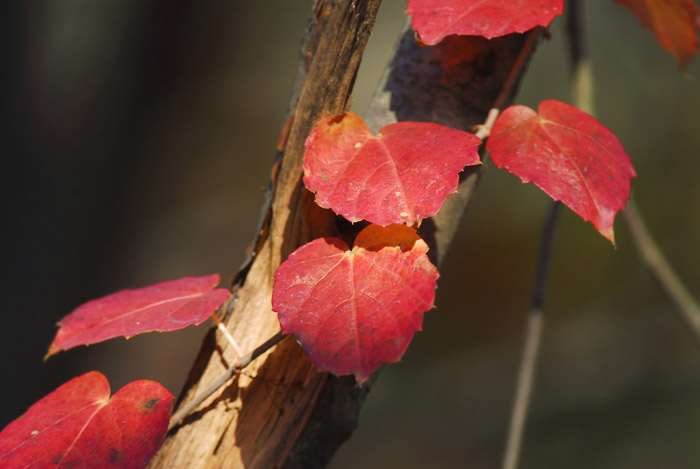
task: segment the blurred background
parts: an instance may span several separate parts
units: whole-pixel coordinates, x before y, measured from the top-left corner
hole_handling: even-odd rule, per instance
[[[167,334],[150,334],[71,350],[42,362],[58,320],[85,301],[119,290],[183,276],[220,272],[225,280],[237,269],[252,238],[312,1],[212,2],[103,1],[67,0],[59,2],[18,1],[6,4],[0,22],[2,69],[0,76],[3,195],[1,327],[0,426],[4,426],[64,381],[91,370],[104,372],[115,391],[134,379],[153,378],[178,395],[207,325]],[[522,459],[522,468],[700,468],[700,354],[668,298],[642,266],[621,218],[616,224],[617,249],[565,208],[558,231],[541,359]],[[550,203],[544,193],[487,163],[484,179],[441,271],[436,308],[425,315],[424,332],[417,334],[402,362],[384,367],[363,409],[358,430],[332,461],[331,468],[498,467],[501,459],[543,221]],[[700,296],[700,58],[695,57],[683,71],[627,10],[610,1],[586,2],[586,34],[595,74],[598,118],[620,138],[632,158],[639,177],[633,183],[633,194],[659,243],[696,297]],[[535,107],[543,99],[569,100],[562,19],[554,21],[551,40],[542,44],[524,81],[517,102]],[[362,115],[405,20],[403,0],[385,0],[358,77],[352,110]]]

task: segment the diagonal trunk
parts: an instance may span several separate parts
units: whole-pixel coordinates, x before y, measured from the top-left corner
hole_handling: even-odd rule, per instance
[[[356,387],[353,377],[337,377],[316,371],[293,338],[285,339],[224,385],[172,431],[150,468],[210,467],[245,468],[298,467],[324,467],[340,444],[347,439],[356,426],[358,413],[370,386]],[[362,53],[372,28],[380,0],[317,0],[303,44],[287,124],[283,129],[261,225],[249,259],[234,280],[234,286],[224,321],[245,350],[251,350],[279,331],[277,318],[270,305],[273,272],[292,250],[312,238],[329,235],[350,237],[355,228],[315,205],[312,196],[301,183],[304,141],[318,119],[345,111]],[[373,130],[397,120],[431,121],[463,129],[483,122],[491,106],[503,107],[509,99],[540,34],[513,35],[491,41],[471,39],[467,48],[447,40],[437,47],[418,47],[412,31],[406,31],[368,112],[367,120]],[[480,169],[463,172],[458,195],[450,197],[438,216],[424,222],[421,228],[435,261],[440,262],[453,237],[462,214],[473,193]],[[205,342],[181,397],[181,406],[219,377],[237,358],[226,344],[215,344],[213,330]]]

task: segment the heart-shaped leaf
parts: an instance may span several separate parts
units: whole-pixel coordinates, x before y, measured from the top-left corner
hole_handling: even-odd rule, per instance
[[[319,238],[297,249],[276,271],[272,300],[273,310],[277,312],[282,329],[287,334],[294,333],[313,363],[320,369],[341,375],[354,373],[359,381],[365,380],[382,364],[399,360],[405,351],[414,333],[421,329],[423,312],[433,307],[438,271],[427,258],[428,247],[412,228],[402,225],[392,225],[384,228],[371,224],[358,234],[352,251],[342,240],[334,238]]]
[[[424,44],[435,45],[447,36],[453,34],[475,36],[482,36],[488,38],[527,31],[537,26],[546,26],[563,11],[563,0],[408,0],[407,13],[412,16],[412,25]]]
[[[110,388],[107,379],[100,372],[89,372],[64,384],[31,406],[26,413],[8,425],[0,434],[0,468],[105,468],[109,467],[138,468],[145,467],[164,441],[168,426],[173,397],[166,389],[157,382],[146,380],[132,382],[125,386],[110,399]]]
[[[396,223],[414,224],[437,213],[446,197],[456,191],[459,173],[465,166],[479,163],[478,146],[481,140],[472,134],[431,123],[401,122],[387,125],[374,137],[363,120],[355,114],[346,113],[321,120],[307,139],[304,163],[304,182],[309,190],[316,194],[316,201],[322,208],[330,208],[336,213],[353,222],[364,220],[384,226]]]
[[[134,290],[123,290],[83,304],[59,322],[60,327],[53,342],[49,348],[48,357],[60,351],[83,345],[95,343],[121,336],[129,337],[151,331],[171,331],[202,323],[223,303],[230,293],[227,289],[213,289],[221,281],[218,273],[200,277],[188,277],[164,282]]]
[[[526,106],[511,106],[501,114],[494,125],[487,143],[487,148],[495,165],[506,169],[521,178],[523,182],[533,182],[555,200],[560,200],[585,220],[591,221],[601,234],[614,243],[613,221],[616,213],[625,206],[630,194],[630,179],[636,176],[629,157],[613,133],[589,115],[568,104],[552,100],[540,102],[538,113]]]
[[[700,17],[697,6],[694,0],[616,0],[616,2],[625,6],[635,14],[643,26],[652,30],[658,42],[674,56],[680,66],[684,67],[687,63],[698,51],[698,32],[700,28]]]

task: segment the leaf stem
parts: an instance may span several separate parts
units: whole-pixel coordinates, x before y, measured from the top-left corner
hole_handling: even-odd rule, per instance
[[[521,358],[506,446],[504,454],[503,469],[515,469],[517,466],[524,433],[524,427],[527,415],[540,346],[544,322],[544,311],[543,307],[547,289],[556,226],[557,216],[561,202],[554,201],[545,222],[541,244],[538,265],[530,311],[528,317],[525,334],[525,341]]]
[[[545,28],[537,27],[530,32],[517,58],[504,82],[501,93],[498,95],[483,124],[475,126],[474,134],[483,141],[488,138],[495,122],[505,104],[511,97],[515,88],[515,84],[525,68],[526,61],[530,58],[532,50],[541,36]]]
[[[230,379],[258,357],[281,341],[286,335],[281,331],[247,354],[243,354],[221,375],[185,405],[177,410],[172,416],[169,423],[168,430],[169,431],[176,427],[179,423],[206,399],[219,389]]]
[[[483,124],[477,126],[476,130],[474,134],[483,141],[484,140],[489,137],[489,136],[494,124],[500,113],[500,110],[497,108],[491,108]]]
[[[501,88],[501,92],[494,103],[492,107],[501,110],[512,96],[515,91],[515,85],[519,78],[524,72],[526,63],[531,56],[532,49],[535,47],[542,34],[545,29],[541,27],[536,27],[529,33],[525,43],[520,52]]]

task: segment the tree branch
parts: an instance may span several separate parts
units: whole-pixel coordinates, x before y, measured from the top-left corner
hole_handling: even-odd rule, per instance
[[[181,467],[194,460],[203,466],[248,467],[322,467],[352,431],[369,386],[357,387],[353,377],[337,377],[316,371],[294,340],[284,340],[249,366],[245,373],[234,375],[227,386],[201,403],[168,438],[151,467]],[[273,170],[269,210],[264,209],[260,233],[254,245],[254,255],[237,278],[226,324],[248,351],[279,330],[276,316],[270,309],[272,274],[282,260],[298,245],[317,236],[352,236],[354,228],[327,211],[318,208],[300,182],[304,140],[318,119],[344,110],[360,57],[379,1],[318,1],[305,40],[290,113],[288,137],[284,139],[277,164]],[[372,104],[367,120],[381,126],[396,120],[433,121],[465,130],[483,122],[499,96],[511,96],[536,42],[520,34],[484,42],[476,57],[446,67],[444,47],[418,47],[410,30],[403,35],[393,61]],[[443,256],[472,192],[479,171],[463,173],[458,203],[422,224],[422,230],[434,256]],[[203,348],[187,382],[181,408],[230,369],[234,354],[224,342],[220,350],[211,339]]]
[[[289,108],[290,128],[273,171],[270,210],[262,214],[265,218],[254,246],[256,254],[238,278],[230,303],[235,304],[225,322],[245,350],[252,350],[279,330],[278,320],[271,309],[272,274],[283,258],[298,245],[328,228],[335,221],[331,213],[314,214],[315,226],[308,224],[302,206],[301,167],[304,140],[319,118],[344,111],[360,61],[380,4],[380,0],[317,0],[307,28]],[[296,446],[328,378],[326,374],[318,373],[294,340],[285,340],[250,365],[247,373],[235,375],[228,386],[205,400],[167,440],[150,467],[183,467],[195,461],[202,466],[247,467],[283,467]],[[181,405],[185,405],[198,394],[216,383],[235,360],[235,354],[225,342],[220,349],[212,339],[205,344],[186,383]]]

